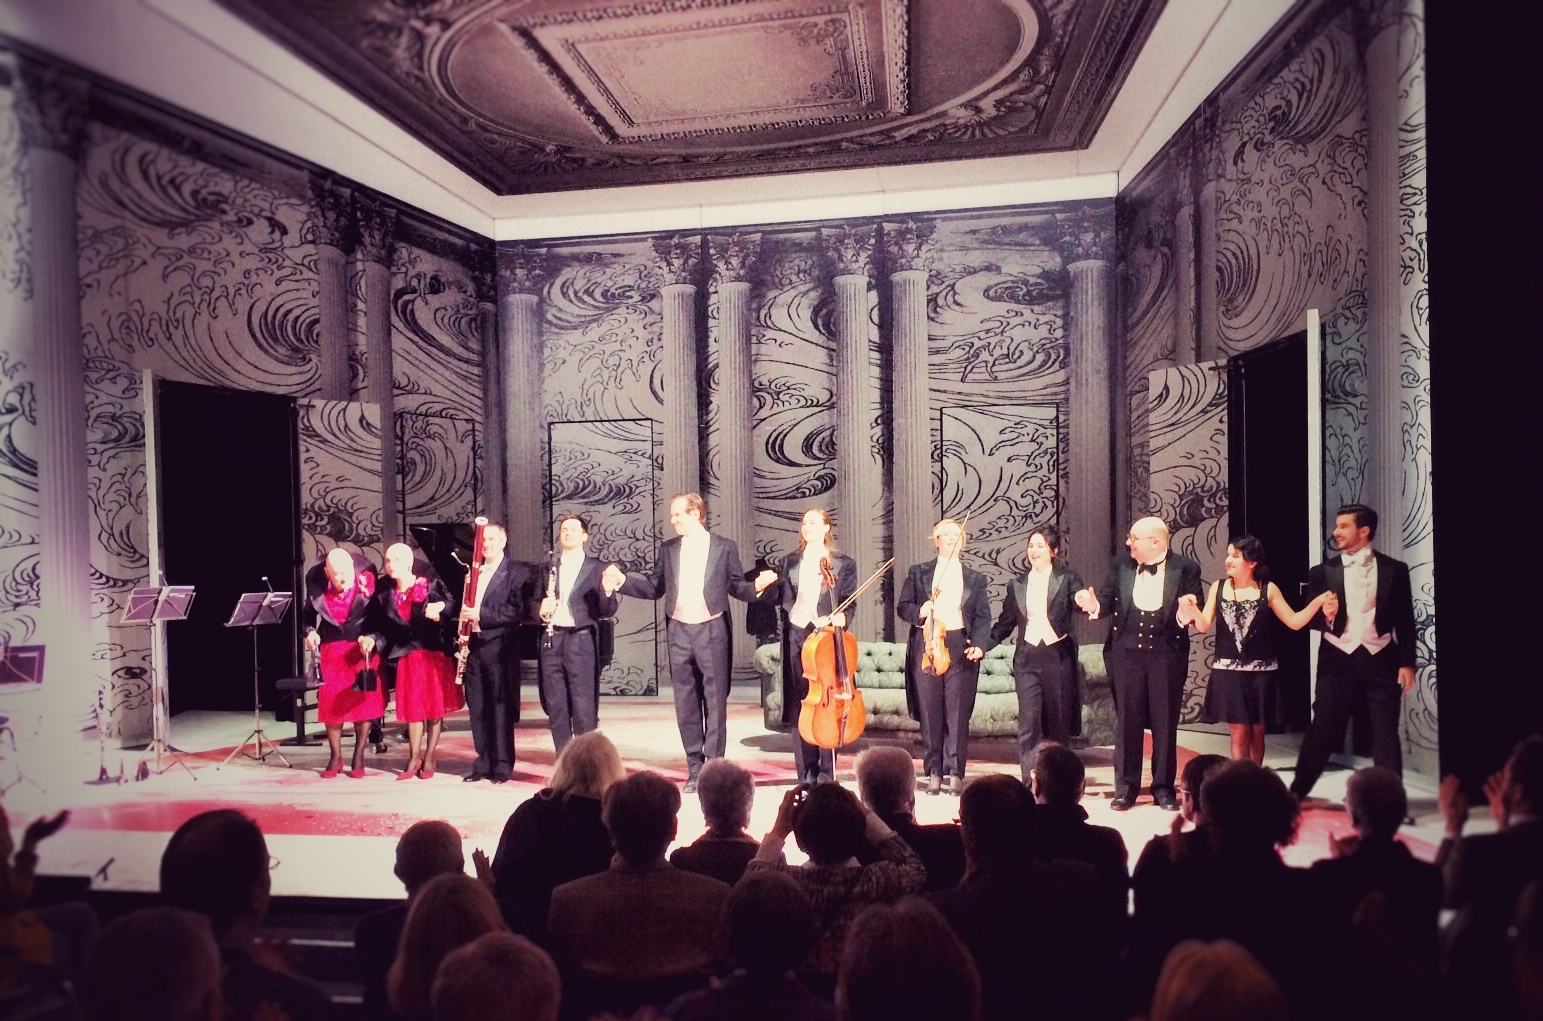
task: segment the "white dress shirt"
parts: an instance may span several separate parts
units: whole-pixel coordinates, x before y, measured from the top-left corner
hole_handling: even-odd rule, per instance
[[[1373,549],[1369,545],[1354,554],[1343,554],[1345,599],[1339,611],[1345,615],[1345,627],[1339,635],[1324,633],[1324,639],[1348,655],[1363,645],[1373,655],[1390,645],[1392,634],[1377,635],[1375,617],[1377,583],[1377,566]]]
[[[1163,603],[1166,563],[1166,557],[1156,565],[1156,574],[1143,572],[1138,564],[1132,591],[1132,601],[1139,610],[1151,612],[1161,609]]]
[[[1027,622],[1023,628],[1022,641],[1028,645],[1051,645],[1061,640],[1062,636],[1057,634],[1048,622],[1048,590],[1053,572],[1048,568],[1044,570],[1031,569],[1028,575],[1023,606]]]
[[[484,604],[486,591],[495,572],[504,559],[501,555],[497,561],[485,561],[479,570],[476,594],[476,606],[479,610]]]
[[[819,556],[813,554],[806,548],[801,559],[797,579],[797,595],[788,617],[790,623],[798,627],[807,627],[818,614],[818,604],[823,584],[819,566]]]
[[[677,579],[677,602],[671,614],[672,618],[683,623],[701,623],[714,619],[720,615],[710,612],[705,600],[705,575],[710,537],[709,533],[704,530],[682,537],[680,551],[680,567]]]
[[[570,551],[565,549],[560,556],[557,583],[558,604],[552,618],[552,625],[559,627],[575,627],[575,622],[569,603],[585,558],[584,550],[580,548]]]
[[[963,595],[962,566],[956,557],[939,561],[935,568],[932,580],[932,590],[940,593],[933,600],[933,615],[941,621],[946,631],[960,630],[964,627],[961,606]]]

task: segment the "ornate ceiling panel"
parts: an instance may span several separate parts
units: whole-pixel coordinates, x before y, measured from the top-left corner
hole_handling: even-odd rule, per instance
[[[1166,0],[667,0],[600,4],[578,0],[218,0],[346,87],[499,194],[513,194],[1076,149],[1089,143]]]

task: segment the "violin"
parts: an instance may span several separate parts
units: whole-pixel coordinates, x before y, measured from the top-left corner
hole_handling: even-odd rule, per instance
[[[801,703],[798,727],[800,735],[806,743],[822,748],[836,749],[852,743],[861,735],[866,725],[866,708],[854,680],[858,655],[858,641],[843,627],[832,623],[810,635],[804,642],[801,652],[801,665],[808,684],[808,693]],[[894,563],[892,558],[831,613],[832,618],[840,614]],[[820,560],[822,588],[834,594],[836,580],[829,556]]]
[[[941,588],[936,586],[932,589],[930,602],[934,608],[929,609],[927,617],[923,623],[924,641],[921,663],[922,669],[938,677],[943,676],[951,667],[951,656],[946,645],[946,628],[935,609],[936,602],[941,596]],[[961,525],[959,544],[951,554],[951,558],[957,559],[965,541],[965,527],[970,516],[968,510]]]

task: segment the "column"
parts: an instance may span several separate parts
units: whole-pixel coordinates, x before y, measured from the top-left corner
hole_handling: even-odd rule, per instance
[[[315,177],[311,183],[315,212],[309,223],[309,239],[316,245],[319,313],[319,395],[322,399],[347,401],[351,398],[351,372],[349,363],[347,258],[345,248],[350,231],[351,205],[347,194],[328,177]]]
[[[1186,126],[1177,137],[1172,161],[1175,201],[1162,207],[1164,224],[1170,225],[1175,269],[1175,362],[1179,365],[1194,364],[1197,354],[1197,303],[1196,244],[1194,178],[1194,135],[1192,127]]]
[[[46,647],[49,706],[84,708],[93,702],[97,671],[93,664],[91,569],[92,517],[88,494],[86,390],[81,320],[75,189],[88,94],[87,82],[19,57],[14,101],[25,148],[32,250],[32,302],[38,504],[40,617],[37,637]],[[77,728],[68,711],[43,712],[44,755],[74,747],[67,732]]]
[[[391,269],[395,247],[396,210],[382,203],[357,198],[355,208],[359,237],[356,253],[362,263],[366,362],[367,368],[364,400],[377,404],[381,427],[380,487],[382,506],[382,543],[387,544],[404,540],[406,523],[402,521],[397,466],[398,455],[394,422],[394,373],[391,318]]]
[[[711,396],[717,429],[715,479],[711,497],[716,530],[737,542],[745,569],[750,570],[756,557],[755,538],[752,416],[754,409],[751,374],[750,272],[759,253],[760,234],[708,238],[717,297],[717,326],[718,388]],[[731,600],[730,609],[734,625],[734,666],[736,673],[752,669],[754,643],[743,639],[745,604]]]
[[[479,332],[482,343],[482,366],[484,377],[483,399],[484,405],[481,436],[483,455],[480,512],[494,521],[504,521],[506,514],[506,457],[507,448],[502,361],[498,333],[498,308],[494,269],[489,266],[475,270],[473,278],[479,307]]]
[[[1068,463],[1069,487],[1064,504],[1063,529],[1074,561],[1092,572],[1112,553],[1111,392],[1114,365],[1111,296],[1111,261],[1115,252],[1112,216],[1087,206],[1079,215],[1059,218],[1061,252],[1068,273]]]
[[[1201,169],[1196,208],[1196,219],[1198,226],[1195,295],[1198,324],[1197,348],[1199,361],[1210,361],[1222,357],[1219,299],[1217,213],[1225,167],[1219,151],[1219,111],[1214,100],[1208,100],[1201,108],[1197,122],[1196,163]]]
[[[694,236],[677,236],[655,239],[656,265],[663,275],[662,299],[663,437],[663,474],[660,494],[663,501],[683,492],[700,492],[700,420],[698,398],[699,368],[696,326],[696,277],[701,257],[701,238]],[[714,527],[713,509],[709,507],[709,528]],[[665,512],[660,508],[661,524]]]
[[[542,500],[545,467],[541,451],[547,428],[542,409],[542,370],[539,299],[546,275],[545,250],[519,246],[499,249],[497,266],[499,350],[501,371],[503,432],[506,446],[505,523],[509,538],[508,556],[521,560],[541,560],[549,546],[547,522]]]
[[[897,573],[931,558],[935,554],[930,531],[939,516],[939,498],[934,492],[927,299],[927,282],[933,259],[933,222],[905,221],[896,225],[885,224],[884,248],[892,293],[892,439],[893,549]]]
[[[880,517],[884,499],[883,474],[877,447],[880,383],[873,343],[869,293],[876,229],[846,226],[822,231],[821,240],[833,272],[836,307],[834,319],[835,431],[837,464],[834,509],[837,545],[856,560],[861,580],[883,562]],[[883,633],[885,615],[877,585],[854,604],[855,617],[850,629],[859,640],[876,641]]]

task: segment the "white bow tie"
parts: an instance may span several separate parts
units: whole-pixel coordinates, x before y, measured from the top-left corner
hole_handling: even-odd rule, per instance
[[[1354,554],[1342,554],[1343,565],[1346,567],[1367,568],[1373,563],[1373,554],[1370,548],[1365,548]]]

